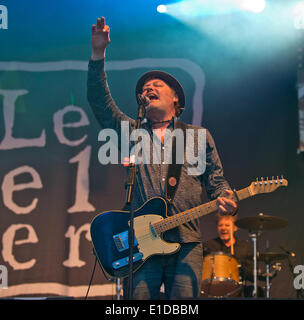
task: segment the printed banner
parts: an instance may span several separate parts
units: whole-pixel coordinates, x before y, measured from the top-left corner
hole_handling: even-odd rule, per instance
[[[64,61],[31,63],[10,61],[4,61],[0,63],[1,79],[0,95],[1,117],[0,157],[1,161],[0,178],[2,201],[0,206],[1,214],[0,232],[1,236],[1,247],[0,264],[7,268],[7,289],[1,291],[1,297],[21,295],[61,295],[80,298],[85,296],[95,258],[92,252],[90,233],[90,222],[101,211],[112,209],[120,209],[124,203],[124,187],[125,171],[121,165],[104,166],[99,163],[97,154],[100,143],[97,139],[100,128],[86,100],[86,82],[88,61]],[[129,101],[129,110],[122,105],[122,111],[136,114],[137,107],[133,88],[139,75],[151,68],[166,68],[191,78],[195,89],[187,94],[194,107],[187,110],[196,125],[200,124],[203,108],[204,74],[200,67],[187,60],[179,59],[141,59],[129,61],[109,61],[106,65],[110,83],[114,88],[114,97],[118,97],[119,106],[121,101]],[[113,283],[106,280],[99,269],[100,276],[96,278],[90,291],[90,297],[114,295],[116,290]],[[116,90],[121,87],[114,82],[116,77],[122,78],[132,73],[132,80],[117,95]]]

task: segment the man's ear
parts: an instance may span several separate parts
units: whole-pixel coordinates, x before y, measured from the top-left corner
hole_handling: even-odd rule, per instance
[[[174,97],[173,99],[175,106],[178,102],[178,97],[176,93],[174,91]]]

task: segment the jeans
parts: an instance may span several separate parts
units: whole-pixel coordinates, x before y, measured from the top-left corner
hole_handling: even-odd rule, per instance
[[[135,272],[133,276],[133,290],[132,299],[141,300],[156,300],[160,298],[160,288],[163,282],[164,283],[165,291],[165,299],[175,300],[174,299],[197,298],[200,292],[200,287],[203,255],[201,243],[188,243],[182,244],[180,250],[176,253],[168,255],[161,255],[151,256],[140,269]],[[124,297],[127,298],[128,288],[128,278],[126,278],[124,282]]]

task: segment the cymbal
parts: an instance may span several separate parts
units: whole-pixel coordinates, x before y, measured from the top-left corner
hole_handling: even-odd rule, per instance
[[[278,229],[286,227],[288,224],[288,220],[284,219],[278,217],[266,215],[260,213],[258,216],[248,217],[243,218],[236,221],[235,224],[240,228],[249,230],[253,231],[270,230]]]
[[[259,253],[258,258],[258,260],[266,262],[270,262],[282,260],[286,259],[289,256],[285,253],[279,252],[266,252],[264,253]]]

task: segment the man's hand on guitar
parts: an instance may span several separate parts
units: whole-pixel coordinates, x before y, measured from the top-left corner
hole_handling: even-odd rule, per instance
[[[236,203],[232,200],[231,199],[233,195],[233,191],[229,190],[225,190],[225,192],[227,195],[227,197],[219,197],[217,198],[219,211],[220,214],[227,214],[234,215],[236,212],[238,207]]]

